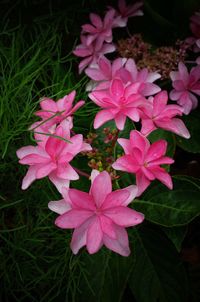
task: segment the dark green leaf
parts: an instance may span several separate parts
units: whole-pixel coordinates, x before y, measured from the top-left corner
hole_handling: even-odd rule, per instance
[[[162,229],[165,233],[167,236],[172,242],[176,248],[178,252],[180,252],[183,240],[184,240],[187,231],[187,227],[186,226],[182,226],[180,227],[165,228],[163,227]]]
[[[177,144],[183,149],[189,152],[196,153],[200,153],[200,112],[196,110],[195,110],[187,116],[185,116],[184,115],[183,120],[191,135],[191,137],[189,140],[177,136]]]
[[[135,247],[134,251],[136,258],[136,263],[129,279],[129,285],[137,302],[187,302],[187,282],[184,268],[172,243],[164,236],[156,230],[151,229],[144,226],[138,229],[133,229],[134,239],[135,237]]]
[[[200,188],[193,182],[189,178],[183,178],[178,176],[173,178],[173,182],[174,186],[173,190],[169,190],[168,188],[161,184],[153,186],[142,195],[143,200],[135,200],[133,204],[135,209],[140,211],[144,213],[146,219],[154,223],[169,227],[175,226],[179,226],[187,224],[200,214]]]

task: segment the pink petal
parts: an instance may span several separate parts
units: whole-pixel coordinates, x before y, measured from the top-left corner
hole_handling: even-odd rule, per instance
[[[189,74],[188,73],[187,67],[181,62],[178,64],[178,67],[181,78],[184,82],[185,83],[189,82],[188,81]]]
[[[39,179],[47,176],[58,167],[57,166],[55,163],[51,162],[43,165],[39,165],[41,166],[39,168],[37,164],[36,178]]]
[[[70,138],[70,142],[72,143],[65,142],[64,148],[62,150],[62,156],[67,155],[65,154],[69,153],[73,155],[73,157],[78,154],[81,150],[81,149],[83,142],[83,138],[82,134],[77,134]]]
[[[140,91],[140,93],[144,96],[148,96],[153,95],[161,91],[161,89],[158,85],[151,83],[145,83],[143,88]]]
[[[132,121],[138,122],[140,119],[140,117],[139,112],[137,108],[128,108],[124,110],[123,111],[124,115],[128,116]]]
[[[114,226],[112,220],[104,215],[99,216],[100,218],[102,232],[111,238],[116,239],[116,234]]]
[[[159,180],[170,189],[174,188],[173,187],[173,185],[171,177],[165,170],[165,169],[160,167],[156,167],[150,170],[152,171],[150,172],[154,173],[155,177]]]
[[[136,175],[136,185],[137,183],[138,191],[137,196],[140,196],[146,189],[150,184],[150,180],[146,177],[142,171],[139,171]]]
[[[79,67],[79,75],[92,61],[92,57],[90,56],[86,58],[81,61],[78,67]]]
[[[54,171],[49,175],[49,177],[50,181],[54,184],[59,192],[62,193],[63,186],[64,187],[69,187],[69,180],[67,179],[59,178]]]
[[[129,244],[128,239],[127,231],[123,228],[116,225],[115,228],[117,234],[117,238],[116,240],[111,238],[106,235],[103,236],[103,242],[106,247],[111,250],[123,256],[129,256],[130,252]]]
[[[82,33],[89,33],[93,34],[97,32],[95,27],[90,24],[86,24],[82,25]]]
[[[70,245],[71,248],[73,253],[76,254],[77,254],[81,247],[82,248],[85,244],[86,246],[86,240],[88,227],[92,222],[94,219],[94,217],[88,218],[85,222],[75,229],[73,233],[72,238]]]
[[[155,72],[149,72],[147,77],[146,81],[152,83],[161,77],[161,75],[159,73]]]
[[[90,13],[90,16],[89,16],[92,23],[98,28],[102,27],[103,26],[102,21],[99,15],[92,13]]]
[[[178,100],[180,97],[182,93],[182,92],[177,91],[174,89],[170,92],[169,96],[171,100]]]
[[[79,191],[81,190],[73,189],[69,189],[69,196],[72,203],[74,207],[81,209],[85,209],[93,211],[95,211],[96,208],[92,199],[92,196],[85,192]]]
[[[129,208],[122,206],[117,206],[119,207],[115,207],[104,210],[104,215],[108,216],[113,222],[120,226],[126,227],[133,226],[134,226],[141,223],[144,219],[144,215],[143,214]]]
[[[119,138],[117,141],[122,147],[123,148],[125,153],[128,154],[130,154],[132,152],[131,143],[130,145],[130,140],[122,138]]]
[[[67,163],[65,164],[59,165],[56,171],[56,175],[60,178],[72,180],[76,180],[79,179],[79,175],[78,174],[69,163]]]
[[[81,209],[72,209],[67,212],[61,215],[55,220],[55,224],[59,227],[65,229],[78,227],[83,223],[89,218],[94,215],[93,214],[93,213],[94,212]]]
[[[47,164],[51,159],[48,156],[48,154],[45,155],[48,157],[44,157],[37,154],[30,154],[26,156],[19,160],[20,165],[21,164],[28,165],[43,164]]]
[[[136,173],[140,168],[137,161],[130,155],[124,155],[117,159],[112,165],[113,168],[117,170],[124,171],[130,173]]]
[[[29,145],[31,146],[26,146],[19,149],[18,149],[16,153],[19,159],[21,159],[31,154],[36,154],[42,156],[47,156],[47,155],[44,149],[38,146],[33,146]]]
[[[139,149],[145,154],[150,146],[150,144],[148,140],[138,131],[134,130],[133,129],[130,133],[130,141],[133,149],[135,147]]]
[[[119,79],[114,79],[111,84],[110,90],[112,95],[117,98],[119,98],[123,96],[124,92],[124,86],[121,80]]]
[[[44,110],[47,111],[51,111],[52,113],[57,112],[57,109],[56,102],[51,99],[47,98],[43,98],[40,103],[40,107]]]
[[[167,142],[164,140],[160,140],[155,142],[149,147],[149,148],[146,155],[145,160],[146,162],[150,162],[154,160],[159,158],[165,154],[167,149]]]
[[[153,131],[157,128],[152,120],[153,119],[142,119],[142,124],[141,133],[146,136],[147,136]]]
[[[70,204],[65,201],[67,200],[62,199],[61,200],[55,201],[50,201],[48,204],[48,208],[52,211],[61,215],[62,214],[63,214],[71,209],[71,205]]]
[[[148,166],[149,170],[152,166],[154,169],[154,166],[158,166],[164,164],[170,164],[174,163],[174,160],[172,158],[165,156],[162,157],[154,160],[149,163],[148,162]]]
[[[171,131],[185,138],[190,138],[190,134],[188,130],[182,120],[181,120],[177,118],[174,118],[166,122],[164,121],[156,121],[156,126],[157,124],[158,128],[162,128],[166,130]]]
[[[126,116],[123,114],[117,114],[119,115],[115,116],[114,121],[115,119],[116,126],[119,130],[123,130],[125,125],[126,120]]]
[[[91,254],[96,253],[100,248],[102,245],[103,234],[101,228],[100,222],[98,217],[96,217],[96,219],[89,225],[88,229],[86,242],[87,246],[87,249],[90,255]]]
[[[23,177],[22,186],[22,190],[23,190],[27,189],[36,178],[36,166],[30,166],[24,178]]]
[[[138,190],[137,186],[133,185],[131,185],[127,187],[122,190],[128,190],[130,195],[129,196],[122,205],[125,206],[126,206],[132,202],[137,195],[138,191]]]
[[[105,170],[98,175],[96,177],[93,182],[91,186],[91,193],[94,199],[95,203],[98,208],[102,205],[106,197],[112,190],[112,185],[110,175]]]
[[[128,59],[125,65],[126,70],[128,70],[132,76],[132,80],[135,81],[136,81],[137,75],[138,73],[136,65],[134,60],[132,59]]]
[[[165,108],[167,104],[168,98],[168,96],[167,91],[161,91],[161,92],[157,94],[154,98],[153,103],[153,115],[155,116],[161,113],[162,113],[162,112]]]
[[[125,203],[125,201],[129,198],[130,194],[128,190],[124,189],[121,189],[114,191],[108,194],[105,199],[101,209],[105,210],[116,206],[120,206]]]
[[[98,128],[108,121],[113,119],[113,114],[109,111],[111,110],[105,110],[107,109],[103,110],[102,110],[97,113],[94,120],[94,129],[97,129]]]
[[[109,60],[104,56],[102,56],[99,60],[99,66],[104,76],[104,80],[107,79],[111,79],[112,74],[111,73],[111,64]]]

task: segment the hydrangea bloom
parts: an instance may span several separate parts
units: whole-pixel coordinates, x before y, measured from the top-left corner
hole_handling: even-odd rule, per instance
[[[127,117],[134,121],[139,121],[140,117],[139,113],[138,106],[144,104],[145,100],[138,92],[138,87],[141,85],[137,83],[134,84],[126,85],[119,79],[114,79],[111,83],[109,90],[96,90],[90,93],[89,96],[97,105],[104,109],[98,112],[95,118],[94,123],[94,127],[95,129],[99,127],[106,122],[110,120],[114,119],[117,127],[120,131],[124,129],[125,122]]]
[[[115,18],[113,23],[113,27],[124,27],[127,25],[128,19],[129,17],[138,16],[142,16],[143,14],[142,10],[140,9],[143,4],[143,2],[141,1],[137,2],[134,4],[126,5],[126,1],[124,0],[119,0],[118,3],[118,10],[115,10]],[[112,9],[114,8],[110,7],[108,8]]]
[[[69,180],[75,180],[79,178],[78,174],[76,172],[70,164],[70,162],[73,158],[77,154],[82,151],[87,151],[91,150],[91,146],[83,142],[83,137],[80,133],[70,138],[70,134],[69,123],[64,120],[55,130],[54,137],[46,135],[42,135],[46,138],[41,140],[40,141],[37,146],[26,146],[21,148],[17,151],[17,155],[19,159],[19,163],[24,165],[28,165],[30,166],[26,175],[23,180],[22,185],[22,189],[27,189],[34,180],[42,178],[48,176],[51,181],[52,181],[59,191],[61,191],[62,187],[69,185]],[[39,134],[35,134],[37,138],[41,138],[37,136]],[[67,139],[70,142],[66,142]]]
[[[110,176],[106,171],[100,172],[93,170],[91,187],[89,193],[84,192],[74,189],[63,189],[63,199],[59,201],[54,201],[49,203],[49,208],[61,215],[56,219],[55,224],[59,227],[65,229],[75,229],[73,233],[71,244],[71,248],[74,254],[77,254],[80,248],[86,245],[87,249],[90,254],[96,253],[103,245],[115,252],[123,256],[128,256],[130,252],[128,237],[125,227],[135,226],[141,223],[144,219],[144,215],[134,210],[127,207],[137,194],[137,187],[133,185],[120,190],[112,191],[112,185]]]
[[[81,44],[78,45],[73,52],[76,56],[83,57],[84,59],[80,62],[79,67],[79,73],[81,73],[86,67],[96,63],[101,56],[107,53],[110,53],[116,50],[114,44],[108,43],[103,43],[101,44],[97,41],[93,41],[91,44],[87,45],[87,36],[83,35],[81,35]]]
[[[137,83],[141,83],[138,87],[138,91],[141,95],[146,96],[153,95],[157,93],[161,90],[159,86],[153,83],[153,82],[161,77],[159,73],[155,72],[149,72],[147,68],[141,69],[143,70],[138,71],[134,60],[132,59],[119,58],[115,60],[111,63],[109,60],[102,56],[95,65],[86,69],[86,74],[93,80],[97,82],[93,90],[109,89],[111,81],[117,78],[121,79],[124,84]]]
[[[148,99],[149,106],[144,106],[141,115],[142,124],[141,133],[147,136],[149,134],[155,129],[160,128],[171,131],[183,137],[187,138],[191,137],[187,129],[182,120],[176,117],[177,115],[181,116],[183,112],[181,107],[177,105],[167,105],[168,95],[166,91],[162,91],[155,96]]]
[[[200,66],[193,67],[189,73],[186,66],[181,62],[180,62],[178,66],[178,71],[173,71],[169,74],[172,80],[172,84],[174,89],[170,92],[170,95],[169,95],[172,100],[176,100],[179,105],[183,107],[183,111],[185,114],[189,114],[191,110],[196,108],[198,103],[198,99],[197,98],[194,94],[200,95]]]
[[[166,172],[164,168],[160,167],[160,165],[165,164],[171,164],[175,161],[168,157],[164,156],[166,152],[167,147],[167,143],[165,140],[161,140],[154,142],[151,146],[147,138],[143,136],[139,131],[133,130],[130,134],[130,140],[122,138],[118,139],[118,143],[124,148],[125,155],[117,159],[117,160],[112,166],[114,169],[124,171],[130,173],[134,173],[136,176],[136,183],[138,187],[138,192],[137,196],[141,195],[154,179],[158,179],[169,188],[172,189],[172,181],[170,175]]]
[[[67,95],[55,102],[55,101],[49,98],[44,98],[40,101],[40,105],[41,109],[34,114],[42,118],[42,120],[46,120],[48,119],[47,123],[48,127],[51,127],[52,125],[60,123],[63,120],[74,113],[77,110],[85,103],[83,100],[81,100],[72,107],[76,94],[76,91],[72,91],[71,93]]]
[[[106,14],[103,20],[101,19],[99,15],[92,13],[90,15],[90,20],[92,24],[86,24],[82,25],[82,32],[83,34],[87,33],[86,40],[86,44],[89,45],[94,41],[97,40],[96,43],[101,46],[104,41],[109,43],[112,42],[112,32],[113,18],[115,13],[112,9],[106,13]]]

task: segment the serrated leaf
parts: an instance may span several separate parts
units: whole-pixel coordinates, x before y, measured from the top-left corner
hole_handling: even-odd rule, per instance
[[[180,178],[180,180],[177,176],[173,178],[173,182],[174,186],[173,190],[169,190],[168,188],[161,184],[152,187],[144,193],[141,200],[135,200],[133,203],[135,209],[145,214],[145,218],[150,221],[157,224],[168,227],[185,225],[187,224],[200,214],[200,188],[195,184],[188,178]]]
[[[179,258],[179,256],[171,242],[157,230],[152,229],[143,226],[138,229],[134,229],[133,233],[135,240],[135,248],[134,250],[136,258],[136,262],[130,277],[129,280],[129,285],[137,302],[170,302],[174,301],[179,302],[187,302],[187,281],[184,268]]]

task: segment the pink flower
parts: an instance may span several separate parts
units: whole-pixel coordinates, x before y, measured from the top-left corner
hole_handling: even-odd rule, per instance
[[[172,189],[172,181],[170,175],[166,172],[164,168],[160,167],[160,165],[165,164],[172,164],[174,161],[170,158],[163,155],[166,153],[167,146],[167,142],[164,140],[160,140],[150,145],[149,141],[139,131],[133,130],[130,134],[130,140],[122,138],[118,139],[119,144],[124,148],[125,155],[117,159],[117,160],[112,166],[114,169],[128,172],[129,173],[134,173],[136,176],[136,183],[138,187],[138,192],[137,196],[140,196],[146,189],[154,179],[158,179],[169,188]]]
[[[87,36],[83,35],[81,35],[81,40],[82,44],[78,45],[74,51],[72,52],[77,56],[81,57],[86,58],[82,60],[79,65],[79,73],[81,73],[86,67],[96,63],[101,56],[107,53],[110,53],[116,50],[114,44],[109,43],[105,43],[101,44],[97,42],[99,41],[94,41],[89,45],[87,45]]]
[[[115,78],[119,78],[125,83],[129,80],[130,76],[128,71],[124,68],[123,67],[127,60],[126,58],[119,58],[115,59],[112,63],[105,56],[101,56],[103,57],[100,57],[97,63],[91,67],[88,67],[85,71],[85,73],[94,81],[90,81],[86,89],[87,91],[96,90],[108,89],[110,85],[110,82]]]
[[[64,120],[66,118],[71,115],[82,106],[85,102],[82,100],[77,103],[73,108],[72,104],[75,98],[76,92],[77,91],[72,91],[71,93],[67,95],[60,99],[56,102],[53,100],[48,98],[44,98],[40,101],[40,105],[41,109],[34,114],[40,117],[44,120],[48,119],[47,123],[48,127],[50,127],[55,124],[57,124]]]
[[[112,192],[112,185],[110,175],[105,171],[99,173],[93,169],[92,176],[92,182],[89,194],[75,189],[62,189],[64,200],[49,202],[49,208],[61,215],[56,219],[55,224],[59,227],[65,229],[75,229],[73,233],[71,244],[71,248],[74,254],[78,254],[79,249],[86,245],[88,252],[91,254],[95,253],[104,245],[109,249],[123,256],[128,256],[130,253],[128,238],[126,227],[135,226],[141,223],[144,219],[144,215],[126,206],[133,200],[137,193],[137,187],[133,185],[116,191]]]
[[[121,79],[114,79],[111,83],[109,90],[96,90],[90,93],[89,96],[97,105],[104,109],[98,112],[95,118],[94,123],[94,127],[95,129],[99,127],[106,122],[110,120],[114,119],[117,127],[120,131],[124,129],[125,122],[127,117],[134,121],[139,121],[140,118],[139,113],[138,106],[143,104],[146,100],[138,93],[138,88],[139,84],[138,83],[126,85],[123,83]]]
[[[82,33],[87,33],[86,40],[86,44],[89,45],[94,41],[97,40],[96,43],[101,47],[103,42],[105,41],[109,43],[112,42],[112,30],[113,18],[115,13],[114,10],[109,10],[106,14],[103,21],[101,19],[99,15],[92,13],[90,15],[90,20],[92,24],[84,24],[82,27]]]
[[[34,180],[42,178],[48,176],[60,192],[63,186],[69,186],[69,180],[75,180],[79,178],[78,174],[76,172],[70,164],[70,162],[73,158],[77,154],[82,151],[87,151],[91,150],[91,146],[83,142],[83,138],[81,134],[78,134],[70,138],[70,134],[69,123],[65,120],[55,129],[54,138],[50,132],[50,136],[46,135],[42,135],[47,138],[41,140],[37,146],[26,146],[21,148],[17,151],[17,155],[19,159],[19,163],[24,165],[28,165],[30,166],[26,175],[23,180],[22,185],[23,190],[27,189]],[[41,138],[41,134],[35,134],[37,138]],[[65,141],[68,140],[69,142]]]
[[[161,76],[159,73],[155,72],[149,72],[147,68],[143,68],[142,70],[138,71],[134,60],[129,58],[125,64],[125,68],[129,73],[129,78],[128,80],[128,76],[126,80],[131,82],[134,83],[136,82],[141,83],[141,84],[138,91],[144,96],[148,96],[153,95],[161,91],[161,88],[157,85],[153,83],[153,82],[161,77]]]
[[[93,80],[99,82],[106,81],[110,81],[115,77],[120,77],[120,71],[123,70],[123,67],[127,60],[126,58],[118,58],[116,59],[111,63],[110,59],[109,61],[105,56],[101,56],[103,57],[100,57],[96,65],[91,66],[93,67],[88,67],[85,71],[86,74]]]
[[[124,27],[127,25],[128,19],[129,17],[138,16],[142,16],[143,14],[142,10],[140,10],[140,9],[143,4],[143,2],[141,1],[134,3],[136,4],[126,5],[126,4],[125,0],[119,0],[118,3],[118,12],[116,9],[116,17],[114,20],[113,27]],[[112,7],[108,7],[111,9],[112,9]]]
[[[146,136],[150,134],[154,129],[161,128],[166,130],[171,131],[181,136],[186,138],[190,138],[190,135],[187,129],[182,120],[174,117],[178,115],[182,116],[182,108],[177,105],[167,105],[168,96],[166,91],[162,91],[154,97],[150,97],[148,100],[150,106],[144,106],[141,116],[142,122],[142,126],[141,133]]]
[[[191,110],[196,108],[198,103],[198,99],[197,98],[193,93],[200,95],[200,66],[193,67],[189,73],[186,66],[181,62],[180,62],[178,66],[178,71],[173,71],[169,74],[172,80],[172,85],[174,89],[170,92],[170,95],[169,95],[172,100],[176,100],[179,105],[183,107],[183,111],[185,114],[189,114]]]

